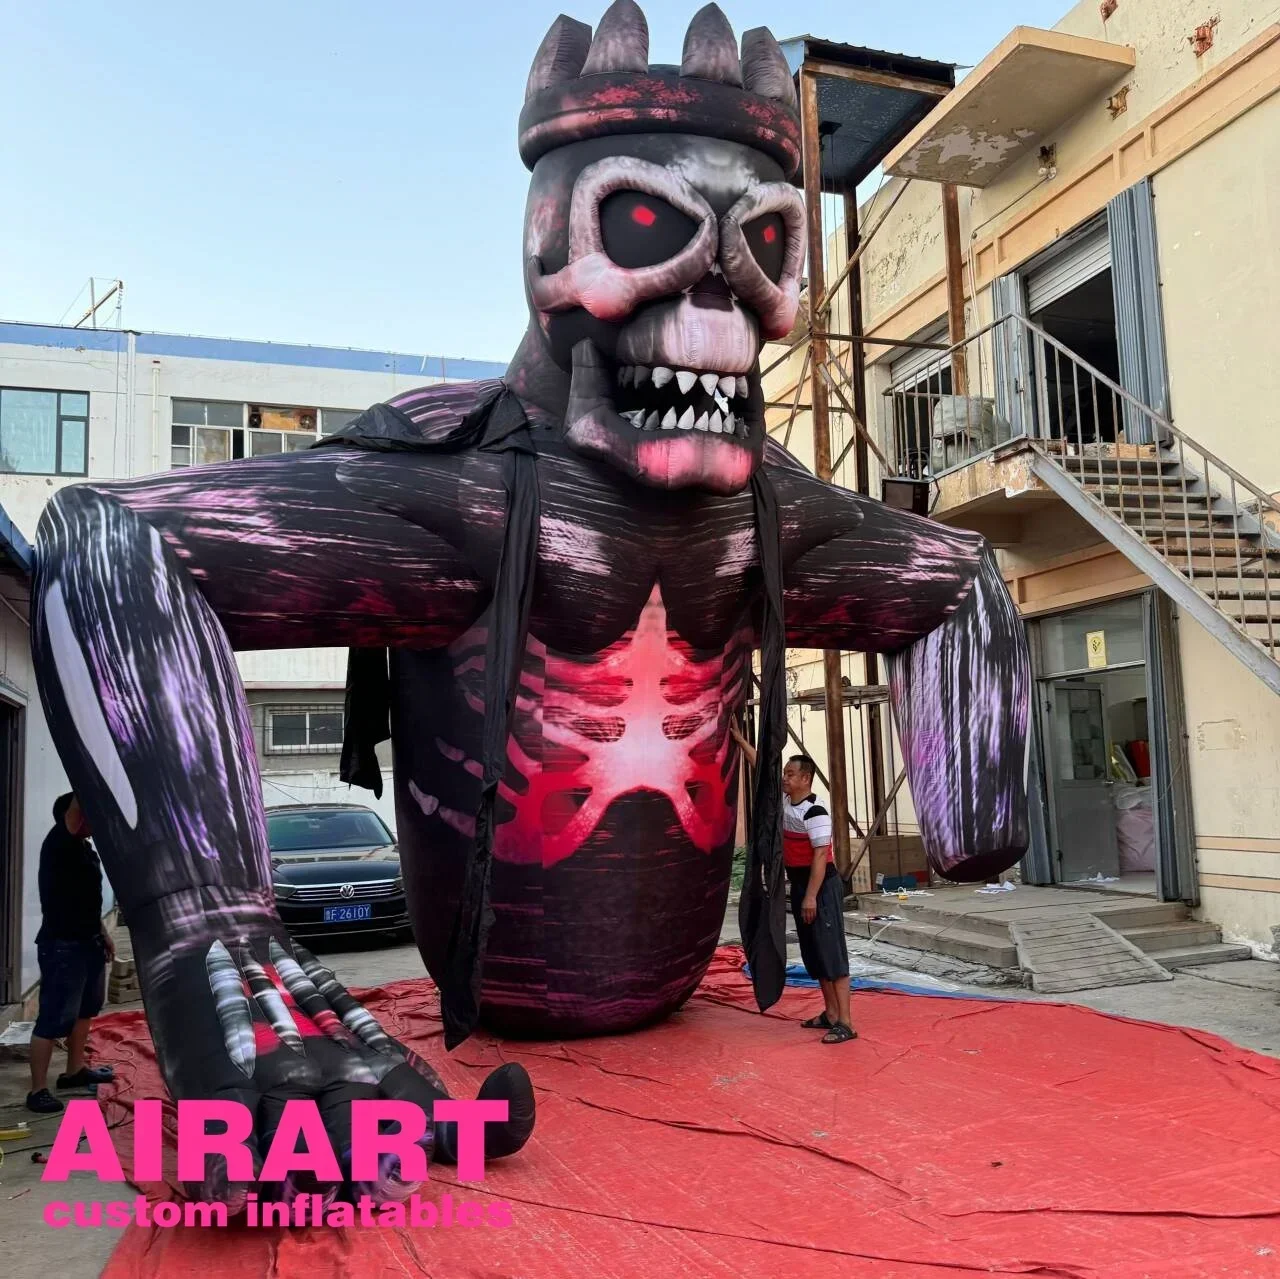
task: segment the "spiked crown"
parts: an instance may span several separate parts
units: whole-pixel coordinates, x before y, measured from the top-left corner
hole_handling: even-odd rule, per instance
[[[755,28],[743,34],[740,50],[728,20],[716,4],[708,4],[696,14],[687,30],[680,67],[648,65],[649,32],[645,16],[634,0],[614,0],[596,30],[563,14],[555,20],[534,58],[519,124],[519,147],[522,160],[530,169],[547,153],[565,144],[609,135],[659,132],[688,133],[740,142],[772,156],[791,179],[800,165],[800,126],[798,104],[791,72],[779,45],[766,28]]]

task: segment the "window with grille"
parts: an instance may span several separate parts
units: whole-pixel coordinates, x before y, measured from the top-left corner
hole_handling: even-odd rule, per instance
[[[268,707],[266,718],[265,750],[269,754],[335,753],[341,750],[345,723],[343,706],[311,707]]]

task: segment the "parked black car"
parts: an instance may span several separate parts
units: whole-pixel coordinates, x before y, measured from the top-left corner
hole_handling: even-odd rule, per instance
[[[327,936],[374,932],[407,934],[409,923],[396,841],[378,815],[369,809],[352,804],[278,806],[267,811],[267,829],[276,902],[280,917],[292,935]]]

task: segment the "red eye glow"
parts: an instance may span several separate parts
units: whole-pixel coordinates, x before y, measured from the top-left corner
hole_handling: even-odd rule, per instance
[[[777,231],[774,226],[770,225],[763,228],[762,237],[766,244],[771,244],[777,239]]]
[[[637,205],[632,209],[631,216],[632,221],[643,227],[652,227],[657,219],[656,213],[648,207],[643,205]]]

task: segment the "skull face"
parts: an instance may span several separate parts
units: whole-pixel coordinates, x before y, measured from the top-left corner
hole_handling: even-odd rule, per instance
[[[582,142],[550,152],[535,166],[524,232],[529,306],[556,363],[571,375],[565,439],[578,451],[614,464],[633,478],[653,486],[731,493],[744,489],[763,454],[765,427],[758,364],[761,343],[787,334],[795,322],[805,244],[804,202],[772,159],[741,144],[680,134],[638,135]]]

